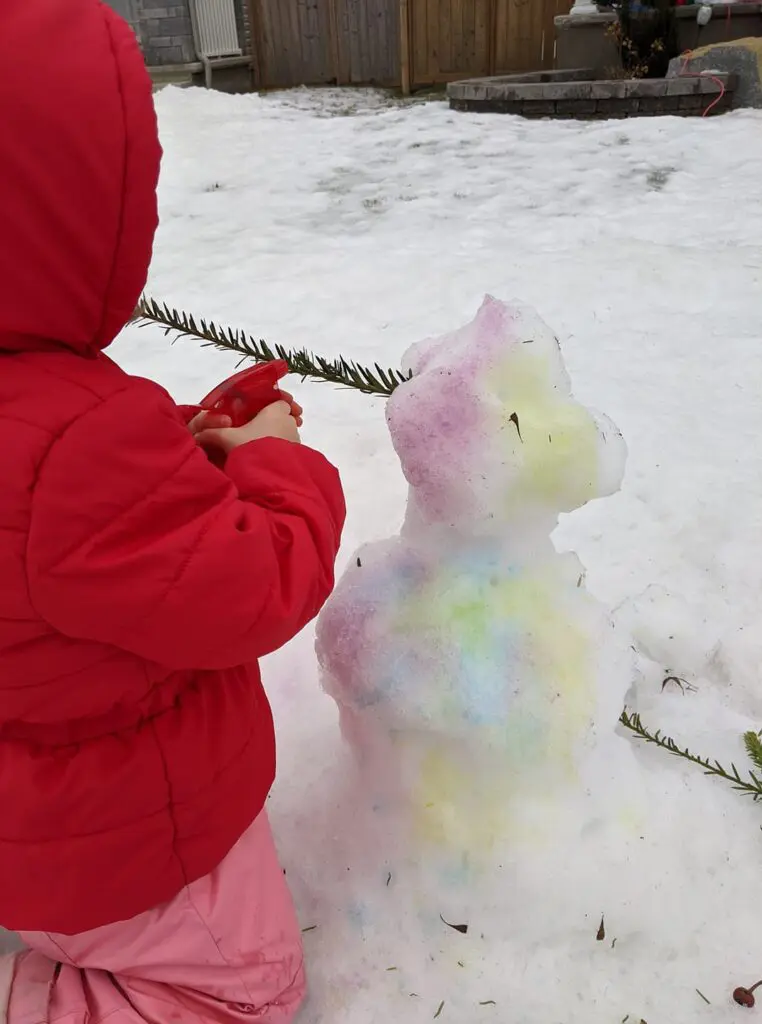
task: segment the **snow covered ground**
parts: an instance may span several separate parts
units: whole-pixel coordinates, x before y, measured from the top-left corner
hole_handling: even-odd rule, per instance
[[[622,493],[564,519],[555,537],[558,548],[575,550],[589,569],[588,587],[633,629],[644,673],[632,697],[646,720],[707,755],[743,763],[742,730],[762,727],[762,305],[762,115],[742,112],[711,121],[664,119],[582,124],[457,115],[440,103],[399,106],[374,93],[299,92],[263,99],[167,89],[157,97],[165,153],[160,231],[149,290],[156,298],[284,344],[394,366],[410,343],[470,321],[486,291],[532,304],[559,336],[578,398],[607,412],[624,432],[631,454]],[[304,926],[314,991],[304,1024],[440,1021],[546,1024],[726,1022],[748,1013],[730,1002],[732,988],[762,978],[760,809],[748,799],[649,747],[636,751],[648,804],[641,808],[627,864],[608,858],[607,845],[569,844],[555,860],[538,860],[534,887],[494,892],[494,909],[463,935],[436,922],[470,914],[469,906],[430,907],[434,928],[413,942],[410,929],[362,919],[355,906],[367,881],[352,840],[353,817],[340,790],[342,755],[334,705],[320,690],[311,632],[263,665],[279,729],[280,776],[272,802],[272,817]],[[350,511],[343,559],[360,543],[393,534],[402,518],[406,488],[384,424],[383,402],[312,383],[297,386],[308,414],[303,440],[324,450],[343,471]],[[129,370],[161,380],[182,401],[197,399],[230,370],[233,361],[186,339],[171,347],[158,330],[127,330],[114,353]],[[685,677],[697,692],[660,688],[667,673]],[[405,895],[384,879],[391,907],[403,915]],[[606,941],[595,941],[601,914],[606,916]]]

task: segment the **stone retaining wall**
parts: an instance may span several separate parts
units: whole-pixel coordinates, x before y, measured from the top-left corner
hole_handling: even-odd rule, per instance
[[[722,113],[732,108],[735,77],[731,75],[644,80],[578,80],[588,72],[578,70],[534,75],[479,79],[453,83],[447,88],[451,109],[467,112],[489,112],[518,115],[530,118],[602,119],[671,114],[679,116],[702,116],[706,110],[711,115]]]

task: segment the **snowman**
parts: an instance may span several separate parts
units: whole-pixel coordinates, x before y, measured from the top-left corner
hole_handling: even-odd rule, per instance
[[[550,540],[559,516],[619,490],[626,458],[625,444],[614,424],[575,401],[556,337],[530,309],[487,298],[472,323],[453,333],[415,345],[404,359],[413,376],[387,402],[387,424],[410,491],[401,533],[359,550],[318,621],[317,648],[324,688],[339,707],[341,729],[373,813],[402,830],[410,850],[446,849],[456,857],[491,857],[511,838],[550,841],[569,799],[606,784],[613,742],[627,746],[614,732],[631,678],[629,644],[618,636],[605,609],[586,591],[584,569],[575,554],[559,554]]]

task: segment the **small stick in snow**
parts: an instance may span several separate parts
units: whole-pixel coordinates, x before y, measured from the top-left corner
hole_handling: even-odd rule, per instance
[[[603,916],[602,916],[600,925],[597,932],[596,937],[596,941],[601,941],[605,940],[606,935],[605,928],[605,921]]]

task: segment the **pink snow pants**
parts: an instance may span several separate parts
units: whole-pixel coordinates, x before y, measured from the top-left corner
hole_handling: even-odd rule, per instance
[[[28,951],[0,959],[0,1020],[9,1024],[100,1024],[108,1019],[113,1024],[291,1024],[306,993],[300,932],[288,889],[277,857],[267,817],[264,811],[214,872],[184,889],[173,901],[126,922],[109,925],[72,937],[43,933],[21,934]]]

